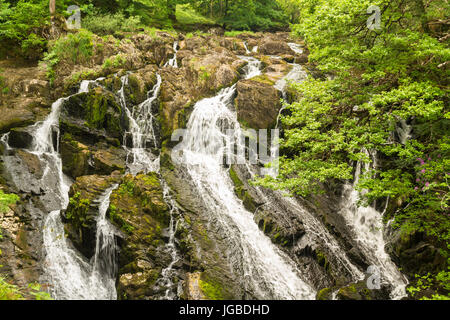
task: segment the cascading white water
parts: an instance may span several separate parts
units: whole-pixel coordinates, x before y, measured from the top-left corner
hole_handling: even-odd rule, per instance
[[[166,249],[169,253],[171,257],[171,261],[168,266],[161,271],[161,278],[157,280],[156,285],[158,287],[166,288],[165,295],[161,299],[172,300],[177,298],[176,294],[171,290],[174,284],[172,279],[174,271],[173,266],[179,261],[180,257],[176,248],[175,243],[175,235],[177,228],[178,222],[176,219],[176,217],[179,213],[177,205],[174,200],[170,194],[170,190],[166,182],[162,179],[160,180],[163,190],[163,196],[165,203],[169,206],[170,214],[170,221],[168,230],[169,234],[169,239],[166,245]]]
[[[97,84],[98,81],[101,81],[105,79],[104,77],[101,77],[95,80],[83,80],[81,81],[78,93],[85,93],[89,92],[90,86],[92,84]]]
[[[381,277],[381,282],[390,284],[394,287],[390,295],[392,299],[399,299],[406,296],[405,288],[407,284],[406,278],[402,275],[385,250],[384,230],[384,226],[381,213],[371,206],[357,206],[361,196],[355,188],[359,181],[361,174],[370,170],[370,163],[365,163],[363,167],[362,161],[358,161],[356,167],[353,184],[345,184],[340,213],[345,219],[347,224],[353,231],[358,247],[371,264],[379,268]],[[363,149],[369,159],[372,158],[368,151]]]
[[[146,146],[149,141],[154,149],[158,148],[158,138],[155,132],[156,119],[152,109],[158,97],[162,81],[161,76],[157,74],[157,82],[152,89],[147,94],[147,99],[139,105],[129,108],[127,104],[124,89],[128,82],[128,75],[121,77],[122,86],[119,92],[120,103],[123,109],[126,110],[130,125],[130,129],[126,134],[131,135],[132,141],[132,147],[128,148],[127,161],[127,168],[132,175],[136,175],[140,172],[160,172],[160,159],[159,154],[153,153],[151,149]],[[175,245],[175,235],[178,223],[175,217],[179,214],[178,208],[174,200],[170,194],[170,190],[164,179],[160,178],[160,182],[163,189],[163,196],[165,203],[169,206],[170,220],[168,231],[169,233],[169,239],[166,245],[166,252],[168,252],[171,258],[169,265],[161,271],[161,277],[155,282],[155,287],[166,288],[165,293],[160,299],[172,300],[177,298],[176,293],[172,290],[174,285],[173,280],[174,272],[173,267],[180,258]],[[167,64],[173,67],[177,67],[175,55],[175,64]],[[177,42],[175,42],[174,48],[176,51]]]
[[[106,214],[109,204],[109,199],[112,192],[117,186],[116,185],[106,190],[104,194],[97,200],[99,203],[99,215],[97,219],[96,248],[91,262],[89,262],[73,249],[68,244],[65,238],[64,228],[60,216],[60,211],[54,211],[49,214],[45,220],[44,235],[44,244],[46,252],[45,263],[45,277],[50,283],[50,291],[52,296],[56,299],[73,300],[115,300],[117,297],[115,285],[117,270],[117,262],[116,260],[117,246],[115,238],[115,229],[106,218]]]
[[[273,193],[276,202],[282,202],[290,211],[295,212],[301,216],[306,233],[310,237],[314,237],[321,241],[313,240],[313,241],[322,243],[333,252],[333,258],[337,260],[335,264],[343,268],[341,272],[345,272],[355,281],[360,280],[364,278],[364,274],[350,261],[347,255],[342,249],[335,238],[329,232],[320,221],[307,210],[297,202],[294,198],[286,196],[283,192],[278,190]],[[284,100],[286,100],[286,86],[292,81],[303,81],[307,78],[307,74],[301,65],[293,63],[291,71],[285,76],[275,83],[275,88],[281,91]],[[260,187],[255,188],[261,198],[265,199],[265,203],[270,204],[272,201]],[[302,49],[299,44],[289,43],[289,46],[298,53],[302,53]],[[257,178],[254,169],[247,165],[247,170],[252,179]],[[279,128],[279,120],[281,113],[285,106],[284,104],[280,109],[276,123],[275,128]],[[271,159],[276,159],[278,155],[272,146],[271,151]],[[285,222],[289,224],[290,221]]]
[[[249,54],[251,54],[251,52],[248,48],[246,40],[245,42],[244,40],[243,44],[246,51],[247,56]]]
[[[182,152],[181,160],[184,165],[205,205],[208,209],[211,221],[227,236],[228,248],[226,253],[231,267],[235,273],[240,275],[245,290],[252,293],[256,298],[265,299],[314,299],[315,293],[311,286],[301,279],[294,262],[274,245],[259,229],[253,219],[253,215],[244,208],[241,200],[236,197],[228,172],[222,165],[224,150],[223,140],[231,139],[224,132],[228,124],[239,132],[240,128],[235,113],[229,109],[236,89],[235,85],[220,91],[215,97],[204,99],[196,103],[187,126],[187,132],[183,141],[175,151]],[[247,69],[246,78],[250,78],[260,73],[258,60],[247,57],[239,57],[247,60],[249,64]],[[231,145],[230,141],[224,145]]]
[[[175,41],[173,45],[174,55],[172,58],[167,61],[164,65],[164,67],[170,66],[171,67],[178,68],[177,57],[178,45],[178,41]]]
[[[302,46],[296,43],[287,43],[288,45],[291,49],[292,50],[297,54],[302,54],[303,52],[303,50]]]
[[[125,110],[129,120],[129,131],[125,134],[124,139],[131,135],[132,143],[132,147],[127,149],[127,166],[130,171],[134,175],[142,171],[146,172],[159,170],[159,157],[150,152],[147,147],[147,143],[151,144],[153,148],[158,148],[158,140],[155,131],[156,120],[152,110],[155,101],[157,100],[162,81],[161,76],[157,73],[157,82],[148,94],[148,98],[143,102],[130,110],[127,105],[124,92],[124,88],[128,80],[128,75],[121,78],[122,82],[122,86],[119,92],[120,99],[122,107]]]
[[[44,278],[49,282],[51,295],[56,299],[115,299],[115,286],[111,287],[111,281],[105,281],[105,275],[95,271],[95,267],[84,259],[79,253],[69,246],[66,240],[63,226],[60,215],[60,210],[56,210],[49,213],[44,222],[43,235],[45,256],[44,265]],[[31,152],[39,157],[41,164],[44,169],[43,179],[45,180],[47,175],[58,177],[56,186],[50,183],[46,184],[60,201],[60,208],[63,209],[67,207],[69,201],[68,194],[70,186],[69,179],[62,173],[62,162],[58,151],[59,131],[59,117],[63,102],[70,97],[61,98],[53,103],[51,112],[43,122],[39,122],[31,127],[34,132],[34,138]],[[83,84],[78,93],[85,92],[90,87]],[[97,239],[105,241],[106,230],[100,230],[102,236]],[[110,192],[101,201],[102,203],[108,201]],[[96,255],[96,265],[100,266],[100,261]],[[104,223],[100,220],[98,226],[104,227]],[[100,249],[99,254],[105,252]],[[56,139],[53,138],[56,133]]]
[[[411,138],[412,126],[407,124],[407,123],[404,119],[400,119],[399,123],[396,127],[396,131],[399,137],[399,140],[402,145],[404,145],[405,144],[407,140]]]
[[[96,247],[93,262],[93,268],[91,278],[93,284],[98,287],[97,283],[99,279],[103,285],[99,287],[104,288],[104,294],[99,296],[103,296],[109,299],[115,299],[117,298],[115,286],[115,282],[118,269],[117,262],[117,255],[116,230],[106,217],[106,213],[109,206],[111,193],[118,187],[118,185],[114,185],[107,190],[104,195],[100,198],[99,213],[97,220]]]

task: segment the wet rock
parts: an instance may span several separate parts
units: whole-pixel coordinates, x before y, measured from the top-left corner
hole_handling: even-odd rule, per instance
[[[33,141],[33,137],[31,133],[26,129],[20,128],[15,128],[10,130],[8,142],[9,145],[14,148],[26,148],[30,147]]]
[[[25,164],[26,167],[30,173],[34,175],[37,179],[41,178],[43,174],[43,171],[39,157],[36,155],[23,150],[16,150],[16,155],[21,159],[23,164]]]
[[[402,271],[406,273],[411,278],[413,278],[415,274],[425,274],[429,272],[438,272],[446,267],[446,258],[440,254],[441,250],[440,250],[436,240],[431,237],[427,237],[424,233],[416,231],[410,232],[403,231],[401,230],[395,230],[389,240],[386,246],[386,250],[391,256],[394,262],[398,265],[402,267]]]
[[[117,189],[112,192],[110,199],[110,205],[107,212],[107,217],[122,233],[124,238],[120,240],[119,267],[119,281],[117,289],[119,299],[148,299],[158,292],[158,288],[154,287],[156,281],[160,276],[161,270],[170,263],[170,258],[164,249],[165,243],[165,238],[162,231],[169,226],[170,217],[167,206],[163,199],[163,194],[158,177],[154,172],[147,175],[141,173],[135,177],[131,175],[125,176]]]
[[[337,294],[337,298],[341,300],[389,300],[389,289],[383,286],[379,289],[370,289],[367,287],[366,280],[363,280],[356,283],[351,284],[347,286],[340,288]]]
[[[89,166],[90,152],[87,146],[83,144],[72,139],[72,136],[66,132],[61,140],[60,145],[60,153],[63,166],[63,172],[75,179],[80,176],[87,175],[89,172]]]
[[[161,75],[163,79],[160,98],[161,103],[160,108],[162,127],[162,139],[166,140],[175,129],[185,127],[189,114],[194,103],[205,96],[210,96],[219,90],[224,87],[230,86],[238,80],[239,71],[245,63],[234,56],[234,54],[225,48],[221,47],[210,48],[204,38],[195,37],[190,39],[186,39],[184,48],[178,51],[177,56],[180,61],[180,68],[167,68],[161,71]]]
[[[19,84],[22,90],[22,92],[28,95],[44,96],[48,96],[50,92],[50,89],[49,82],[44,80],[34,79],[24,79],[26,80],[22,80]]]
[[[125,150],[121,149],[110,149],[108,150],[100,150],[94,153],[93,156],[95,171],[101,174],[111,174],[112,172],[117,170],[124,173],[126,167],[125,158],[126,158],[126,154]]]
[[[277,89],[273,87],[273,82],[263,77],[256,77],[251,79],[239,81],[237,85],[237,95],[235,100],[235,104],[237,112],[238,120],[242,123],[251,128],[258,129],[266,129],[271,128],[275,124],[279,109],[281,106],[280,100],[281,94]]]
[[[1,106],[2,109],[0,115],[0,133],[8,132],[11,128],[18,127],[24,127],[32,124],[35,119],[34,113],[27,108],[23,107],[7,108],[8,107]]]
[[[201,273],[199,272],[195,272],[197,273],[188,273],[185,281],[183,287],[184,298],[187,300],[205,300],[206,298],[203,292],[200,287],[200,279]]]
[[[103,176],[95,175],[78,177],[75,182],[71,187],[69,193],[70,199],[66,210],[62,212],[62,216],[65,227],[65,231],[75,247],[87,258],[91,258],[95,251],[95,244],[97,219],[99,212],[99,202],[97,201],[106,190],[119,180],[120,175],[116,173],[111,176]]]
[[[267,55],[280,55],[285,54],[290,55],[294,55],[294,53],[292,50],[285,41],[266,40],[266,41],[261,44],[258,49],[260,53]]]

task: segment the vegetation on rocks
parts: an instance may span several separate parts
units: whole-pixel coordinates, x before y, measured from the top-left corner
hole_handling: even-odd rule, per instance
[[[449,170],[448,105],[448,63],[450,51],[443,20],[449,8],[447,1],[423,2],[419,1],[304,1],[283,1],[296,4],[298,13],[290,12],[298,18],[293,26],[294,34],[302,36],[310,50],[309,62],[331,77],[327,79],[310,79],[300,84],[292,84],[298,99],[287,106],[288,113],[281,120],[286,129],[281,143],[282,153],[279,179],[266,178],[260,181],[265,186],[285,189],[302,196],[323,191],[322,184],[332,180],[342,181],[353,178],[354,162],[372,163],[372,159],[365,154],[364,148],[380,160],[375,167],[364,173],[358,184],[358,190],[365,190],[365,204],[378,200],[389,202],[388,216],[395,217],[394,228],[400,228],[402,234],[423,233],[434,246],[438,248],[443,260],[448,260],[449,223],[448,204],[449,197],[448,174]],[[366,26],[367,15],[361,14],[372,4],[378,5],[382,11],[381,27],[377,30],[369,30]],[[406,139],[399,137],[399,130],[406,125],[412,126],[411,136]],[[437,285],[435,293],[449,294],[445,286]],[[448,261],[441,266],[443,273],[448,273]],[[433,278],[443,274],[433,270]]]
[[[342,195],[343,185],[354,181],[357,166],[362,169],[355,188],[361,193],[360,205],[372,205],[384,215],[386,251],[410,282],[406,290],[410,299],[450,299],[449,137],[448,82],[450,51],[448,47],[448,1],[362,0],[76,0],[81,9],[82,30],[69,30],[65,21],[71,0],[56,1],[56,12],[48,12],[49,2],[44,0],[0,0],[0,91],[0,134],[7,133],[8,147],[0,141],[0,226],[7,225],[10,230],[0,230],[1,249],[0,300],[47,299],[51,297],[33,280],[39,280],[42,239],[41,221],[50,210],[60,210],[67,240],[88,260],[94,255],[100,196],[114,185],[106,217],[112,224],[118,249],[117,291],[119,299],[158,299],[166,294],[159,282],[172,258],[168,249],[169,233],[174,236],[172,246],[181,255],[174,265],[174,287],[183,282],[183,299],[232,299],[252,296],[233,273],[227,260],[228,237],[214,232],[218,227],[210,222],[207,210],[181,167],[170,162],[173,131],[186,126],[195,103],[235,84],[236,92],[233,101],[238,121],[247,129],[273,129],[281,108],[280,173],[276,178],[265,176],[253,181],[232,164],[228,172],[236,194],[259,228],[275,246],[309,271],[324,276],[315,283],[318,299],[368,300],[389,298],[386,287],[379,291],[368,290],[365,281],[351,283],[336,276],[338,270],[328,247],[312,245],[304,234],[314,233],[303,225],[302,217],[289,208],[272,203],[273,189],[265,198],[255,193],[255,185],[289,192],[315,216],[320,216],[330,234],[359,267],[367,265],[338,227],[337,206],[327,205]],[[67,209],[49,200],[53,195],[40,182],[60,183],[58,175],[40,166],[40,160],[51,155],[32,152],[33,132],[28,126],[45,119],[54,101],[64,95],[59,120],[49,131],[54,148],[60,155],[63,173],[72,179]],[[151,104],[152,147],[147,139],[145,147],[160,156],[161,171],[131,174],[126,170],[133,158],[130,112],[149,98],[160,76],[162,80],[157,97]],[[308,70],[309,78],[282,91],[275,86],[299,62]],[[241,79],[247,63],[240,55],[256,56],[262,63],[262,75],[248,79]],[[373,30],[367,27],[367,9],[371,4],[381,8],[381,26]],[[80,81],[101,78],[80,94]],[[288,42],[302,43],[303,54],[295,51]],[[167,201],[166,182],[177,205]],[[19,184],[10,176],[27,171]],[[166,64],[176,54],[177,69]],[[122,76],[127,75],[128,83],[123,85]]]

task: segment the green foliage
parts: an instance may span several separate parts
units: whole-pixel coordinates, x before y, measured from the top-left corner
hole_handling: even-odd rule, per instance
[[[200,14],[196,11],[188,4],[183,4],[185,5],[177,5],[176,10],[176,18],[178,23],[187,25],[192,24],[208,24],[212,25],[216,23],[215,19],[207,18]]]
[[[15,194],[8,194],[4,193],[4,191],[0,189],[0,213],[4,213],[8,210],[10,205],[15,203],[20,200],[19,196]]]
[[[70,198],[68,207],[66,211],[66,218],[73,224],[76,229],[80,229],[88,226],[88,219],[87,214],[89,210],[90,200],[81,198],[81,193],[77,192],[74,196]]]
[[[437,1],[424,5],[422,1],[293,0],[298,6],[300,20],[293,27],[294,35],[303,37],[310,50],[309,61],[325,74],[334,76],[320,79],[309,79],[303,83],[290,86],[296,101],[286,105],[286,115],[281,117],[284,133],[281,143],[280,174],[275,180],[269,177],[259,179],[258,183],[269,187],[284,189],[303,196],[323,191],[323,186],[332,181],[352,180],[356,162],[371,163],[371,159],[365,155],[364,149],[376,154],[381,163],[362,173],[356,188],[364,193],[364,206],[378,199],[390,200],[390,215],[395,215],[394,225],[407,234],[418,230],[432,239],[444,257],[448,255],[448,242],[450,238],[450,221],[448,212],[450,156],[448,97],[448,70],[442,67],[450,57],[448,42],[440,41],[444,33],[430,27],[430,23],[439,24],[450,8],[447,1]],[[378,5],[382,12],[381,29],[371,31],[366,26],[366,9],[371,5]],[[412,126],[412,136],[405,140],[400,139],[396,129],[407,122]],[[445,282],[434,281],[435,285],[428,287],[439,296]]]
[[[57,58],[56,62],[65,61],[70,62],[74,64],[80,64],[87,63],[93,55],[93,49],[94,49],[92,33],[83,29],[78,32],[69,34],[50,43],[50,50],[44,59],[48,60]]]
[[[408,293],[413,297],[418,297],[422,300],[450,300],[450,271],[440,271],[437,275],[433,276],[432,274],[428,273],[424,275],[415,275],[415,278],[412,282],[407,288]],[[436,290],[442,291],[440,293],[436,294],[437,293],[431,294],[430,293]],[[441,294],[445,292],[447,294]]]
[[[40,284],[38,283],[30,283],[29,285],[28,283],[29,292],[33,297],[34,295],[35,300],[53,300],[50,295],[50,294],[44,291],[41,291],[42,288]]]
[[[10,55],[15,53],[19,53],[29,59],[39,59],[45,49],[46,43],[45,34],[50,22],[48,10],[48,1],[44,0],[33,0],[31,1],[19,0],[12,6],[10,1],[0,0],[0,39],[3,48],[0,51],[0,55]]]
[[[136,30],[141,27],[141,17],[137,16],[132,16],[126,17],[123,12],[109,13],[103,13],[98,10],[94,10],[84,17],[82,21],[83,28],[84,28],[96,34],[100,35],[104,35],[113,34],[120,31],[131,32]]]
[[[23,294],[19,291],[18,287],[9,283],[1,276],[0,277],[0,300],[24,300]]]
[[[123,55],[119,54],[114,56],[113,56],[106,59],[103,64],[102,67],[102,69],[106,69],[117,68],[122,67],[127,61],[125,57]]]
[[[231,31],[226,31],[224,35],[227,37],[235,37],[242,34],[245,35],[251,35],[255,34],[251,31],[245,31],[233,30]]]
[[[7,282],[5,278],[0,275],[0,300],[26,300],[25,295],[16,285],[11,284]],[[31,296],[36,300],[53,300],[47,292],[41,291],[41,285],[37,283],[30,283],[28,286],[28,290],[26,290],[26,293]]]

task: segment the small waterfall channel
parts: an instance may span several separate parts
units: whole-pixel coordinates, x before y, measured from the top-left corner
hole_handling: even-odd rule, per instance
[[[400,299],[406,296],[405,288],[408,282],[392,261],[385,249],[383,214],[371,206],[364,207],[357,205],[362,195],[355,189],[358,183],[362,174],[376,168],[376,154],[372,153],[364,149],[363,151],[372,162],[367,162],[357,161],[353,184],[345,184],[342,200],[340,213],[352,231],[355,239],[359,248],[366,258],[379,273],[381,284],[385,284],[393,287],[389,296],[393,299]]]

